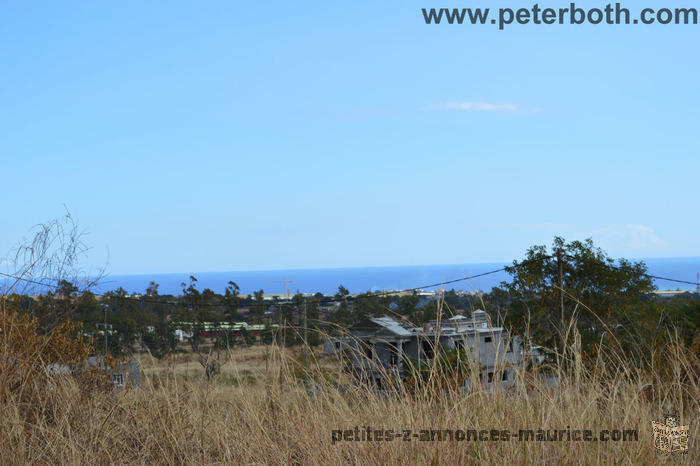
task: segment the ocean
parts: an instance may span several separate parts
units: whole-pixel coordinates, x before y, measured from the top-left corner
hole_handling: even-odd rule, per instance
[[[248,294],[261,289],[270,294],[283,294],[283,280],[292,281],[286,285],[290,292],[334,294],[341,284],[352,293],[360,293],[368,291],[395,290],[419,287],[475,275],[501,268],[507,263],[481,263],[475,264],[411,266],[305,269],[187,273],[177,273],[142,275],[107,275],[95,292],[103,292],[122,287],[129,293],[143,293],[151,281],[158,283],[160,294],[181,294],[181,282],[188,282],[190,274],[197,278],[199,290],[208,288],[218,293],[223,293],[229,281],[237,282],[242,294]],[[643,259],[648,265],[648,274],[697,283],[700,270],[700,257],[693,258]],[[446,289],[474,291],[479,290],[487,291],[510,278],[504,271],[485,276],[448,285]],[[695,290],[697,286],[656,280],[658,290]]]

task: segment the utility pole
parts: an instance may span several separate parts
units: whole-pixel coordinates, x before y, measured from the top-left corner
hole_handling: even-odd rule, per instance
[[[308,389],[309,358],[308,351],[309,350],[308,345],[308,336],[307,313],[307,300],[305,296],[304,301],[304,312],[303,316],[304,336],[304,352],[305,374],[305,378]]]
[[[562,252],[561,248],[558,248],[557,251],[558,275],[558,282],[560,303],[561,317],[561,321],[562,327],[564,320],[564,308],[563,285],[563,269],[562,256]]]
[[[104,354],[106,357],[108,345],[107,340],[107,309],[108,308],[104,307],[104,326],[103,330],[105,342],[104,344],[105,346]]]
[[[561,342],[561,351],[563,355],[565,348],[565,335],[564,312],[564,307],[563,284],[563,272],[562,249],[558,247],[556,254],[557,254],[558,272],[558,282],[560,306],[561,318],[560,322]]]
[[[280,332],[282,328],[282,315],[283,309],[282,311],[283,304],[280,303],[278,307],[278,320],[277,327],[274,333],[274,341],[275,345],[279,348],[279,346],[281,343],[281,336]]]

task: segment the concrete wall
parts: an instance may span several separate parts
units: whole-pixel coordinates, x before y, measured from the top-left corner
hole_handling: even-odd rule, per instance
[[[386,332],[381,329],[353,329],[353,336],[346,340],[348,351],[348,370],[358,378],[371,380],[378,385],[382,383],[380,379],[387,376],[400,378],[404,376],[403,355],[417,364],[428,363],[437,352],[462,348],[468,352],[472,361],[479,369],[481,383],[487,386],[498,382],[506,386],[514,384],[514,370],[522,365],[522,346],[520,337],[510,338],[502,329],[482,326],[473,326],[466,331],[464,326],[458,334],[448,330],[441,332],[437,348],[433,347],[435,343],[435,335],[430,331],[424,334],[418,333],[409,337],[398,336],[390,332]],[[469,380],[464,387],[469,388]],[[328,348],[329,352],[337,348]]]
[[[430,352],[453,350],[459,347],[465,349],[471,357],[473,362],[480,368],[480,379],[484,385],[488,386],[492,383],[500,382],[505,386],[512,385],[514,380],[514,369],[521,366],[521,339],[515,336],[509,344],[510,338],[499,329],[487,332],[471,332],[459,334],[440,335],[438,347],[434,349],[435,335],[419,336],[412,338],[404,343],[404,351],[406,356],[417,364],[423,364],[429,362],[431,358]],[[386,345],[374,344],[373,362],[383,367],[389,367],[389,361],[390,353]],[[403,366],[399,363],[398,369],[402,370]]]
[[[349,348],[348,343],[349,338],[345,337],[331,337],[324,340],[324,353],[329,355],[333,355],[338,353]]]
[[[376,384],[381,385],[381,382],[377,383],[377,379],[388,377],[397,379],[401,377],[403,368],[402,357],[402,351],[406,344],[406,339],[401,337],[376,335],[373,331],[371,335],[356,332],[354,336],[347,341],[348,351],[348,369],[359,379],[370,379]]]

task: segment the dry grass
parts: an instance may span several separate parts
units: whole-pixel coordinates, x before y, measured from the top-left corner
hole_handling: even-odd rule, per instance
[[[143,371],[141,388],[113,393],[86,390],[86,383],[80,379],[45,374],[45,364],[80,360],[88,349],[69,338],[70,327],[39,336],[36,323],[7,312],[0,296],[0,464],[335,464],[573,464],[700,464],[700,387],[697,358],[673,346],[662,349],[647,371],[636,372],[623,359],[599,364],[596,371],[583,370],[579,351],[571,349],[571,376],[562,377],[559,386],[546,385],[528,373],[520,373],[514,390],[481,390],[465,396],[454,390],[436,390],[431,387],[448,385],[449,379],[417,386],[413,393],[402,390],[388,396],[350,385],[334,359],[315,355],[309,377],[317,389],[312,395],[304,388],[300,351],[270,347],[236,348],[221,373],[208,383],[195,356],[178,354],[163,363],[141,356]],[[638,429],[638,441],[579,442],[497,441],[431,441],[332,442],[332,432],[357,427],[419,431],[423,429],[591,429],[595,435],[606,429]],[[83,247],[75,224],[69,219],[41,226],[33,242],[17,251],[18,277],[80,277],[86,275],[74,269],[76,256]],[[681,414],[681,423],[690,425],[690,450],[687,455],[671,458],[656,452],[652,442],[651,422],[670,410]]]
[[[519,386],[511,391],[492,390],[463,395],[453,392],[432,392],[428,390],[385,396],[357,388],[343,393],[329,384],[317,395],[308,394],[298,376],[298,351],[255,347],[235,350],[232,360],[210,385],[206,383],[196,362],[179,355],[166,364],[143,358],[142,388],[114,394],[96,394],[86,398],[72,382],[66,380],[45,394],[43,416],[28,423],[20,406],[10,400],[0,406],[0,441],[3,464],[44,463],[90,464],[107,463],[165,464],[467,464],[481,462],[500,464],[659,464],[700,464],[700,447],[698,443],[700,391],[696,380],[681,377],[683,365],[695,363],[677,352],[678,380],[659,380],[652,374],[630,374],[613,366],[603,371],[613,376],[598,378],[579,373],[578,379],[565,379],[559,387],[546,386],[521,374]],[[595,434],[604,429],[639,429],[638,441],[601,442],[435,441],[330,442],[333,429],[352,429],[356,426],[389,429],[509,429],[592,429]],[[654,451],[650,421],[658,419],[668,408],[675,408],[691,430],[690,453],[681,457],[668,458]],[[322,371],[326,379],[337,367],[331,358],[316,359],[311,373],[318,378]]]

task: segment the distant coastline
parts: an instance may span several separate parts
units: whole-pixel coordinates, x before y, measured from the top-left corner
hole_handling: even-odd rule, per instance
[[[209,288],[218,293],[222,293],[229,281],[235,281],[239,286],[243,295],[262,289],[267,293],[283,293],[283,280],[288,280],[287,290],[293,292],[334,294],[340,284],[353,293],[360,293],[368,291],[396,290],[428,285],[474,275],[498,269],[510,263],[502,262],[487,263],[440,265],[331,268],[187,273],[166,273],[127,275],[107,275],[95,291],[102,293],[122,287],[129,293],[143,293],[151,281],[158,283],[160,294],[180,295],[182,290],[181,283],[188,281],[190,274],[198,278],[198,289]],[[682,258],[661,258],[641,259],[648,265],[649,274],[695,282],[700,271],[700,257]],[[445,288],[469,291],[487,291],[510,278],[504,271],[495,274],[449,285]],[[694,291],[695,286],[656,280],[658,290],[675,290]]]

